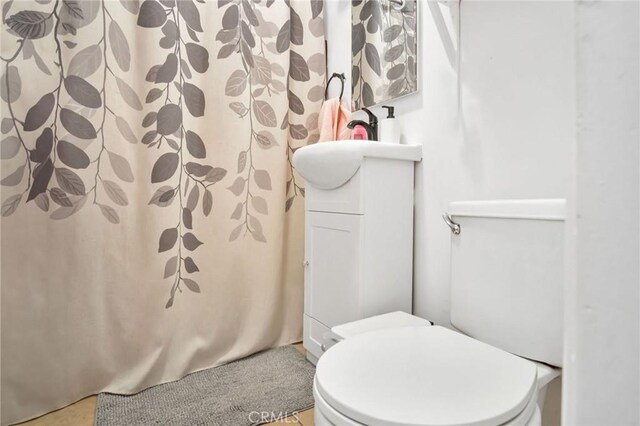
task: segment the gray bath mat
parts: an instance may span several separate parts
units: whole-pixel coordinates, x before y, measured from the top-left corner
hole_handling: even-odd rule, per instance
[[[284,346],[270,350],[224,365],[191,374],[177,381],[156,386],[130,396],[106,393],[101,393],[98,398],[96,412],[96,426],[199,425],[224,425],[237,426],[257,424],[309,408],[313,406],[312,384],[315,368],[292,346]]]

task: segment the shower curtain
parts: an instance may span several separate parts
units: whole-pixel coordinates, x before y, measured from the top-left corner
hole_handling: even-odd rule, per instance
[[[302,326],[302,256],[303,184],[291,166],[294,149],[317,140],[317,117],[323,94],[325,66],[322,0],[15,0],[2,2],[1,151],[1,386],[2,425],[43,414],[100,391],[131,393],[268,348],[300,339]]]

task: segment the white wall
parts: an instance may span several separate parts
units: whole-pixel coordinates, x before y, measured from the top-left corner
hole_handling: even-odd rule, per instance
[[[573,425],[640,425],[640,297],[639,184],[640,58],[640,7],[638,2],[621,1],[591,1],[576,3],[576,85],[577,135],[575,145],[575,196],[571,205],[568,266],[566,299],[565,354],[563,423]]]
[[[423,144],[424,159],[417,169],[416,190],[414,295],[414,313],[440,324],[449,325],[449,231],[440,217],[451,200],[548,197],[566,197],[569,184],[569,155],[573,133],[572,4],[568,2],[517,2],[464,0],[461,4],[459,27],[457,20],[457,2],[452,7],[420,0],[419,78],[421,92],[390,103],[395,106],[405,142]],[[328,0],[326,8],[326,24],[329,72],[350,72],[350,2],[345,0]],[[461,61],[461,73],[456,70],[458,53]],[[378,116],[384,116],[379,108],[374,108]]]
[[[565,344],[566,357],[563,375],[563,424],[640,424],[639,272],[638,149],[639,90],[638,47],[639,5],[637,1],[502,1],[462,0],[458,27],[456,1],[452,7],[420,0],[420,93],[389,103],[395,106],[406,143],[422,143],[425,157],[417,169],[416,186],[414,313],[444,325],[449,325],[449,232],[440,217],[450,201],[492,198],[567,197],[570,201],[568,303]],[[326,20],[329,72],[350,72],[350,8],[348,0],[327,0]],[[460,72],[456,71],[459,56]]]

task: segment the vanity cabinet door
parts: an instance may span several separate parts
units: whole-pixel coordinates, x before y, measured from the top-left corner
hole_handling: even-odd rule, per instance
[[[305,251],[305,313],[328,328],[358,319],[360,314],[359,291],[361,276],[361,240],[363,216],[357,215],[317,212],[306,212]]]

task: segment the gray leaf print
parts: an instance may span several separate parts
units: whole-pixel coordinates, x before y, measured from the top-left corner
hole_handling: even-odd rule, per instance
[[[386,75],[389,80],[394,80],[399,78],[403,75],[405,70],[405,65],[402,63],[398,63],[400,64],[395,65],[388,70]]]
[[[393,41],[399,36],[402,31],[402,27],[401,26],[396,24],[397,25],[393,25],[386,29],[383,33],[383,39],[385,43],[389,43]]]
[[[180,14],[183,18],[189,27],[191,29],[198,32],[202,32],[203,30],[200,21],[200,15],[198,10],[192,0],[182,0],[177,2],[178,10]]]
[[[258,132],[255,136],[256,141],[258,142],[258,146],[263,149],[269,149],[279,145],[276,140],[276,139],[271,132],[263,130]]]
[[[101,2],[97,1],[72,1],[66,0],[62,3],[64,7],[60,8],[60,25],[57,31],[62,35],[68,34],[75,35],[78,29],[85,27],[95,20],[102,6]]]
[[[74,75],[85,78],[89,77],[98,70],[102,63],[102,53],[100,47],[97,45],[91,45],[77,53],[72,59],[68,68],[68,73]]]
[[[194,261],[191,257],[185,257],[184,262],[185,268],[188,273],[192,273],[200,271],[199,270],[199,269]]]
[[[72,207],[61,207],[51,213],[50,218],[56,220],[60,220],[65,219],[80,210],[84,205],[88,197],[82,197],[75,201],[74,200]]]
[[[171,135],[177,131],[182,123],[182,112],[179,106],[174,104],[167,104],[160,108],[157,115],[157,130],[160,135]]]
[[[201,138],[195,133],[191,131],[187,131],[186,134],[187,149],[192,156],[196,158],[202,159],[206,157],[206,149],[204,144]]]
[[[22,180],[24,173],[26,165],[21,165],[16,170],[0,181],[0,185],[5,186],[14,186],[19,184]]]
[[[164,273],[164,278],[167,278],[174,275],[176,273],[178,264],[178,257],[176,256],[172,256],[166,263]]]
[[[225,94],[228,96],[239,96],[243,94],[246,88],[247,84],[247,76],[244,71],[240,70],[235,70],[231,75],[227,81],[225,88]]]
[[[240,116],[244,116],[248,111],[248,109],[243,103],[239,102],[233,102],[229,104],[230,108]]]
[[[130,68],[130,58],[131,60],[129,44],[123,32],[117,22],[112,20],[109,26],[109,40],[111,49],[118,65],[123,71],[127,72]]]
[[[159,27],[163,25],[166,21],[167,15],[164,8],[160,4],[153,0],[145,0],[142,4],[139,11],[138,16],[137,25],[142,27],[149,28]]]
[[[404,45],[400,44],[393,47],[386,51],[384,55],[384,60],[387,62],[392,62],[398,59],[400,56],[404,51]]]
[[[34,200],[35,204],[44,212],[48,212],[50,207],[49,198],[46,193],[40,193]]]
[[[290,45],[291,37],[291,23],[288,19],[283,25],[279,31],[277,36],[276,43],[276,49],[278,53],[282,53],[288,50]]]
[[[184,47],[186,47],[187,57],[191,65],[196,72],[200,73],[204,73],[209,67],[209,54],[207,50],[203,47],[197,44],[193,43],[189,43]]]
[[[27,39],[38,39],[47,36],[51,31],[53,27],[53,22],[50,14],[31,10],[25,10],[9,17],[5,23],[10,29],[21,37]]]
[[[117,116],[115,120],[116,125],[118,129],[122,135],[128,142],[133,144],[137,143],[137,139],[130,126],[124,118]]]
[[[194,211],[197,206],[199,199],[199,188],[196,184],[193,188],[189,194],[186,206],[189,210]]]
[[[193,226],[192,219],[192,212],[191,210],[187,208],[183,208],[182,211],[182,221],[184,226],[188,229],[192,229],[192,224]]]
[[[74,205],[71,201],[67,196],[65,192],[60,189],[60,188],[55,187],[50,189],[50,191],[51,199],[57,204],[64,207],[71,207]]]
[[[271,63],[265,58],[261,56],[254,57],[255,67],[251,69],[251,76],[255,81],[256,83],[264,85],[270,85],[272,78]]]
[[[225,11],[223,15],[222,24],[222,28],[225,30],[229,30],[234,29],[238,26],[239,20],[239,9],[235,4],[228,7]]]
[[[178,39],[178,29],[174,21],[170,21],[172,20],[166,22],[162,28],[162,32],[164,35],[159,42],[159,46],[165,49],[170,49],[174,47]]]
[[[121,156],[110,151],[108,151],[108,156],[113,170],[116,175],[122,180],[126,182],[134,182],[134,177],[130,165],[127,159]]]
[[[57,144],[57,151],[59,159],[66,165],[73,168],[78,169],[84,169],[88,167],[90,163],[90,160],[86,153],[71,143],[64,140],[60,140]]]
[[[178,154],[174,153],[165,153],[157,160],[153,167],[151,178],[151,183],[156,183],[165,181],[171,178],[177,170],[179,162],[179,158]]]
[[[259,213],[264,214],[268,214],[268,207],[265,199],[259,196],[254,196],[251,200],[253,208]]]
[[[238,196],[244,191],[245,183],[245,179],[239,176],[238,176],[231,186],[226,189],[229,189],[234,195]]]
[[[112,207],[105,205],[101,204],[97,204],[104,217],[110,222],[114,224],[116,224],[120,223],[120,219],[118,213]]]
[[[381,63],[379,54],[376,46],[371,43],[366,43],[365,48],[365,57],[367,61],[372,70],[379,76],[381,75]],[[385,59],[386,60],[386,56]]]
[[[5,134],[11,131],[14,127],[13,120],[10,118],[2,118],[0,128],[1,134]]]
[[[4,217],[10,216],[11,214],[15,212],[20,203],[23,194],[18,194],[9,197],[2,203],[1,210],[1,216]]]
[[[188,250],[192,251],[196,250],[199,246],[203,244],[202,242],[198,240],[196,236],[190,232],[187,232],[183,237],[183,241],[184,247]]]
[[[352,53],[355,57],[364,47],[366,38],[366,34],[364,26],[361,22],[359,24],[352,26]]]
[[[203,198],[203,213],[206,217],[207,216],[209,215],[212,209],[213,203],[213,197],[211,192],[207,189],[206,188]]]
[[[73,99],[81,105],[91,108],[99,108],[102,104],[102,99],[100,94],[96,88],[82,78],[74,75],[70,75],[65,78],[64,83],[65,88],[71,97]]]
[[[126,194],[120,186],[115,182],[108,180],[102,180],[101,182],[105,190],[105,192],[112,201],[117,205],[124,206],[128,205],[128,198]]]
[[[0,142],[0,159],[10,159],[16,156],[20,149],[21,144],[18,138],[14,136],[9,136],[5,138]]]
[[[153,204],[163,207],[170,205],[174,198],[175,194],[175,190],[171,187],[165,185],[156,190],[148,204],[150,205]]]
[[[33,175],[34,179],[27,199],[27,202],[33,199],[38,195],[45,192],[48,186],[50,180],[53,174],[53,163],[49,157],[46,161],[38,165],[34,170]]]
[[[308,65],[307,64],[303,57],[294,51],[290,51],[290,75],[294,80],[303,82],[309,80],[310,78]]]
[[[241,173],[244,169],[246,167],[247,159],[247,152],[242,150],[239,154],[237,162],[237,173]]]
[[[64,108],[60,111],[60,120],[65,129],[75,136],[81,139],[94,139],[97,135],[96,130],[89,120],[71,110]]]
[[[244,208],[244,203],[240,202],[239,202],[233,212],[231,216],[232,219],[239,219],[243,216],[242,215]]]
[[[255,27],[259,25],[259,21],[254,11],[254,7],[250,4],[248,0],[242,0],[242,2],[243,10],[247,18],[247,19],[251,24],[251,25]]]
[[[69,194],[76,195],[84,195],[86,192],[84,183],[80,177],[77,174],[70,170],[65,168],[56,168],[55,173],[58,184],[63,190]]]
[[[253,107],[255,111],[256,117],[259,123],[267,127],[273,127],[277,126],[277,120],[273,109],[270,104],[265,101],[259,100],[254,100]]]
[[[259,188],[266,190],[270,190],[272,189],[270,176],[267,170],[262,170],[260,169],[255,171],[254,175],[254,179]]]
[[[190,290],[196,293],[200,293],[200,288],[198,284],[193,280],[192,279],[184,278],[183,281],[186,287]]]
[[[36,140],[35,149],[31,151],[29,156],[30,160],[35,162],[40,163],[44,162],[49,156],[52,150],[54,137],[51,128],[45,128],[40,135]]]
[[[161,235],[159,241],[159,247],[158,252],[163,252],[172,249],[177,241],[178,237],[178,230],[175,228],[170,228],[164,230]]]
[[[213,170],[213,167],[208,165],[203,165],[196,163],[192,162],[188,162],[185,166],[186,169],[188,173],[197,177],[201,177],[206,176],[209,172]]]
[[[40,128],[49,117],[55,104],[55,98],[52,93],[48,93],[41,98],[36,104],[29,109],[25,118],[23,127],[25,131],[32,131]]]
[[[155,79],[155,83],[168,83],[173,81],[177,73],[178,65],[178,60],[176,54],[170,53],[167,57],[164,63],[158,70]]]
[[[311,0],[312,18],[313,19],[317,18],[322,12],[323,10],[324,1],[322,0]]]
[[[120,93],[127,104],[134,109],[139,111],[142,110],[142,105],[135,91],[124,81],[116,76],[116,82]]]
[[[290,134],[293,139],[302,140],[306,139],[308,136],[308,132],[307,128],[303,125],[297,124],[292,124],[289,129],[290,133]]]
[[[290,11],[291,15],[290,20],[291,29],[290,27],[290,35],[291,43],[297,45],[302,45],[304,40],[304,28],[300,16],[291,8]]]
[[[205,98],[204,94],[201,89],[194,85],[189,83],[185,82],[182,87],[183,92],[187,108],[192,116],[196,117],[200,117],[204,115],[205,105]]]
[[[226,176],[227,172],[227,170],[223,168],[217,167],[215,167],[206,173],[204,180],[213,184],[214,184],[220,181]]]
[[[120,3],[123,5],[126,10],[135,15],[137,15],[139,10],[139,0],[120,0]]]
[[[292,112],[299,115],[303,115],[305,111],[303,102],[290,90],[289,89],[288,94],[289,107]]]
[[[11,103],[16,102],[20,96],[21,92],[21,79],[17,67],[13,66],[9,66],[4,74],[3,74],[0,87],[0,98],[6,102]]]
[[[241,231],[246,227],[245,223],[242,223],[236,227],[231,233],[229,238],[229,242],[235,241],[238,237],[239,236]]]

